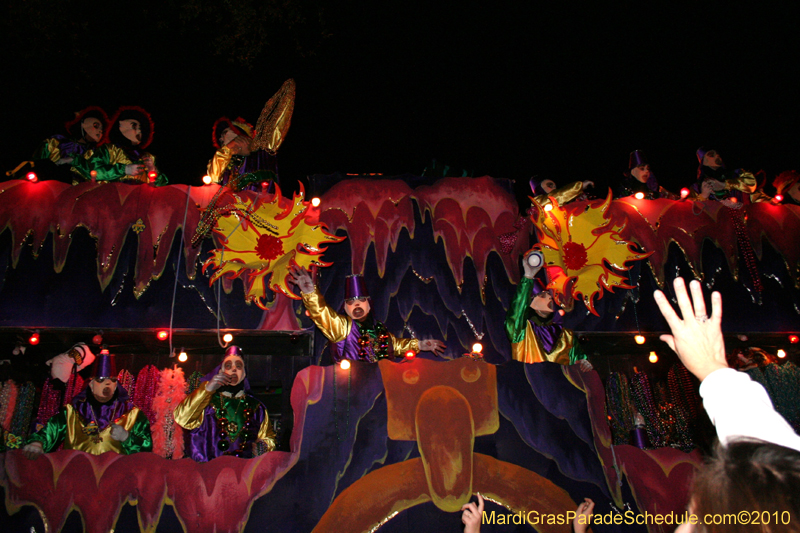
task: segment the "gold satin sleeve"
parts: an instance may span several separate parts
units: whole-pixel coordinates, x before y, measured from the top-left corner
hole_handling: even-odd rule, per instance
[[[726,189],[735,189],[748,194],[752,194],[756,191],[757,185],[757,181],[755,177],[752,173],[743,170],[738,177],[725,180]]]
[[[46,146],[49,153],[48,157],[53,163],[57,163],[61,159],[60,148],[60,143],[57,139],[51,138],[47,140]]]
[[[205,382],[201,382],[199,387],[184,399],[173,411],[174,419],[177,424],[187,430],[193,430],[199,427],[203,422],[205,409],[209,404],[213,393],[206,390],[205,386]]]
[[[79,415],[74,409],[72,405],[66,405],[66,435],[64,441],[64,448],[77,450],[96,455],[111,451],[124,455],[122,442],[113,439],[110,435],[111,429],[110,425],[100,432],[100,439],[98,443],[93,442],[92,438],[83,431],[84,426]],[[139,409],[135,407],[114,422],[127,431],[131,432],[139,414]]]
[[[390,333],[393,346],[393,352],[395,357],[399,357],[404,356],[407,351],[411,350],[418,354],[420,350],[419,341],[415,338],[398,338]]]
[[[512,359],[526,363],[536,363],[548,361],[564,365],[570,365],[570,353],[573,343],[573,333],[570,329],[563,328],[558,340],[550,353],[546,352],[537,338],[529,321],[528,321],[524,338],[521,342],[512,344]]]
[[[207,168],[207,173],[211,178],[213,183],[219,183],[222,174],[228,166],[232,157],[232,152],[228,146],[225,146],[216,152],[213,158],[209,162]]]
[[[276,434],[273,429],[272,425],[266,412],[265,413],[265,418],[261,425],[259,429],[258,436],[258,440],[265,443],[268,451],[273,451],[276,446]]]
[[[352,321],[348,316],[339,314],[326,304],[324,298],[316,287],[312,293],[302,293],[302,299],[311,319],[320,330],[326,338],[333,342],[338,342],[344,340],[350,332],[352,325]]]
[[[540,195],[535,197],[534,201],[542,207],[552,203],[550,197],[554,197],[560,206],[576,199],[583,191],[583,182],[578,181],[561,188],[556,189],[547,194]]]

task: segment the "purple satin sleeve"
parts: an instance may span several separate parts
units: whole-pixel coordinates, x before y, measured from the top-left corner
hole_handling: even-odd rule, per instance
[[[98,414],[99,420],[95,419],[95,415],[87,398],[88,391],[88,387],[73,398],[72,404],[77,413],[86,421],[96,420],[98,427],[101,431],[105,428],[112,422],[132,409],[133,405],[126,390],[122,387],[118,386],[118,394],[117,399],[111,402],[101,405]]]

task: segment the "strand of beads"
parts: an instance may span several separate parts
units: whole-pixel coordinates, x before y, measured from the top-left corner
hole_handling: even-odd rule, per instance
[[[631,395],[635,406],[645,419],[645,425],[648,437],[654,447],[663,447],[665,443],[663,428],[661,426],[648,377],[642,372],[636,372],[631,380]]]
[[[47,378],[43,386],[36,421],[36,429],[37,431],[53,416],[58,412],[61,407],[60,403],[61,397],[60,391],[53,388],[53,383],[52,378]]]

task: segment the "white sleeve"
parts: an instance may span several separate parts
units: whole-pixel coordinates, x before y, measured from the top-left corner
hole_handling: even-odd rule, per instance
[[[738,437],[750,437],[774,443],[800,451],[800,438],[782,416],[775,411],[768,395],[762,385],[751,380],[747,374],[728,368],[717,370],[708,375],[700,387],[700,394],[709,417],[715,426],[720,442],[724,445]]]

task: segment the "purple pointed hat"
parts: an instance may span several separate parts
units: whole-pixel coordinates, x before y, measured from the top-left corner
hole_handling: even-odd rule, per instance
[[[243,352],[241,348],[235,345],[230,345],[226,350],[223,359],[228,356],[233,355],[239,356],[239,357],[243,358]]]
[[[344,297],[345,301],[354,298],[370,298],[363,276],[359,275],[351,275],[346,277],[345,282],[345,295]]]
[[[116,378],[118,374],[117,374],[114,355],[109,353],[108,348],[103,348],[98,356],[97,354],[93,367],[92,378],[97,380],[112,377]]]
[[[635,150],[629,154],[629,158],[628,171],[639,166],[645,165],[649,164],[643,151],[639,150]]]

